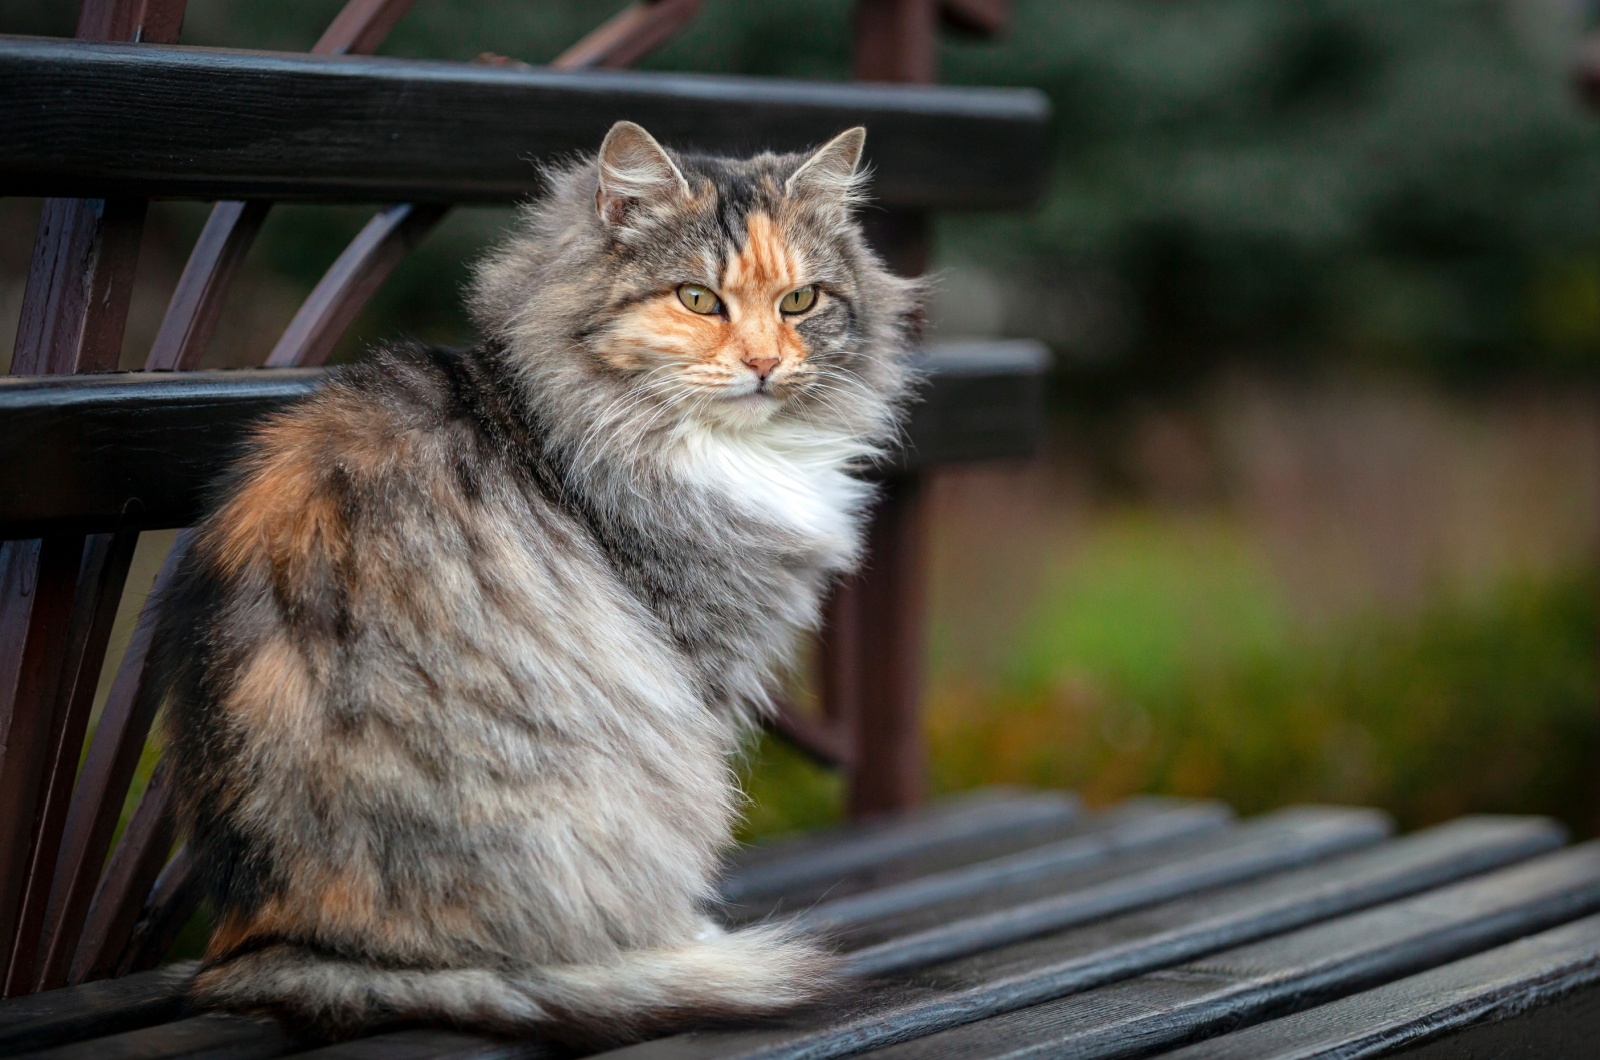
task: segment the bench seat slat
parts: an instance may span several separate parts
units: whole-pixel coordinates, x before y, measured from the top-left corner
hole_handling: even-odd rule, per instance
[[[872,1054],[885,1060],[943,1060],[980,1055],[1013,1060],[1044,1056],[1066,1060],[1105,1060],[1142,1055],[1260,1020],[1266,1015],[1299,1009],[1558,925],[1600,909],[1600,842],[1595,842],[1329,922],[1121,983],[903,1044]]]
[[[12,1055],[85,1038],[100,1036],[175,1019],[181,1009],[181,993],[199,966],[196,961],[177,963],[154,971],[86,984],[80,987],[50,991],[0,1002],[0,1055]]]
[[[459,203],[514,201],[536,189],[536,159],[595,149],[614,120],[639,121],[666,144],[724,153],[804,149],[855,125],[867,125],[874,198],[888,205],[923,208],[998,208],[1028,205],[1042,191],[1048,171],[1048,99],[1038,90],[831,83],[740,77],[543,68],[70,41],[0,36],[0,195],[188,197],[202,199],[284,199]]]
[[[17,1060],[265,1060],[295,1051],[297,1041],[281,1023],[269,1018],[208,1014],[27,1054]]]
[[[1600,1027],[1600,915],[1590,917],[1312,1009],[1248,1028],[1164,1055],[1172,1060],[1313,1060],[1336,1057],[1347,1060],[1392,1056],[1421,1060],[1473,1057],[1520,1056],[1559,1060],[1591,1057],[1595,1051],[1595,1030]]]
[[[735,854],[722,890],[728,901],[745,901],[799,892],[808,887],[830,887],[852,875],[890,863],[1008,836],[1030,837],[1043,830],[1069,826],[1081,819],[1081,806],[1076,796],[1063,793],[1016,792],[1005,789],[985,789],[972,795],[949,799],[892,820],[870,822],[750,847]]]

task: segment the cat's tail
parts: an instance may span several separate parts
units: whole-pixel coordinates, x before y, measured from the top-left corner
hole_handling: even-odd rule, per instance
[[[342,1035],[391,1023],[436,1022],[506,1034],[537,1032],[579,1045],[615,1044],[664,1034],[696,1023],[740,1021],[776,1015],[837,991],[837,959],[815,941],[781,925],[761,925],[727,933],[712,932],[680,948],[629,950],[613,963],[522,968],[429,969],[379,966],[283,943],[248,952],[205,969],[196,980],[190,995],[200,1007],[277,1013],[297,1025]]]

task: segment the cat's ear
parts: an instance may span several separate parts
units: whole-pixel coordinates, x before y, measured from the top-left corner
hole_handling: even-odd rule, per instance
[[[596,204],[600,219],[610,227],[622,224],[632,209],[639,205],[665,201],[677,196],[688,197],[690,192],[685,178],[660,144],[643,127],[628,121],[618,121],[609,130],[599,150]]]
[[[833,199],[844,205],[854,204],[861,196],[860,187],[863,175],[860,166],[866,135],[865,127],[858,126],[843,132],[815,151],[789,178],[785,186],[786,194],[792,197],[811,196]]]

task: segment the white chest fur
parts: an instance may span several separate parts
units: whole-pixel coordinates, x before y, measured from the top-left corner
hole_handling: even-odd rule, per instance
[[[698,425],[685,429],[675,463],[678,474],[687,483],[710,490],[753,515],[808,540],[838,561],[855,553],[859,517],[871,488],[844,469],[871,451],[855,438],[794,424],[769,424],[745,430],[732,431]]]

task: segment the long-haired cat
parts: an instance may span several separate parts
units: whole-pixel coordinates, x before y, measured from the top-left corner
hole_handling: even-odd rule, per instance
[[[483,342],[465,353],[421,348],[385,351],[263,425],[163,601],[150,694],[160,696],[183,825],[207,872],[217,922],[193,996],[204,1007],[273,1012],[335,1033],[418,1019],[591,1042],[632,1039],[695,1021],[771,1014],[818,996],[832,976],[827,948],[774,924],[724,933],[708,917],[740,797],[728,762],[744,727],[761,714],[831,580],[857,562],[870,487],[855,473],[892,437],[908,382],[904,356],[917,292],[872,255],[855,220],[864,130],[851,129],[811,154],[730,159],[668,152],[638,125],[613,126],[596,157],[554,170],[513,237],[479,267],[471,303]]]

